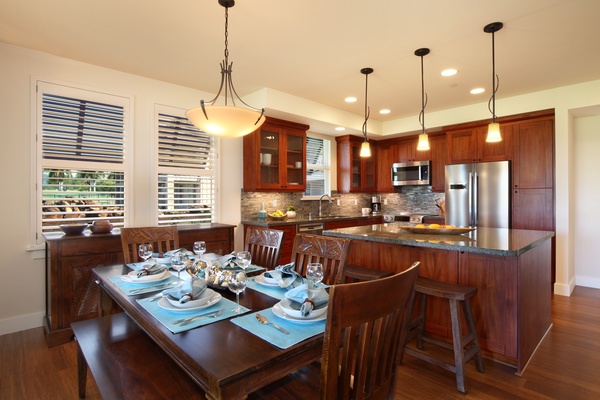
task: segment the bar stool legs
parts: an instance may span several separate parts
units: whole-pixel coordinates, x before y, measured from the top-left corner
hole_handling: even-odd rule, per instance
[[[404,350],[407,354],[443,368],[455,373],[457,389],[462,393],[466,393],[465,373],[465,365],[471,358],[475,359],[476,367],[479,372],[484,372],[483,360],[469,299],[477,293],[477,288],[450,284],[419,277],[414,290],[419,294],[419,306],[418,315],[409,325],[406,337],[406,343],[416,337],[416,348],[405,345]],[[425,336],[427,303],[428,295],[447,299],[449,301],[453,344],[451,344]],[[446,362],[427,353],[424,348],[424,341],[453,350],[454,356],[454,364]],[[461,304],[467,327],[467,333],[463,336],[461,330],[459,303]],[[401,356],[399,362],[403,362]]]

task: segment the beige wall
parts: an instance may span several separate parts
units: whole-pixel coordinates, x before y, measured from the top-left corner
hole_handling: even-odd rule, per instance
[[[152,117],[154,104],[164,104],[185,109],[198,103],[200,98],[212,98],[209,94],[165,83],[52,56],[0,43],[0,134],[3,153],[0,162],[1,170],[5,172],[0,197],[0,219],[3,223],[0,244],[1,263],[0,270],[0,334],[41,326],[45,308],[45,269],[43,253],[39,248],[32,247],[30,233],[34,222],[32,214],[33,187],[31,183],[34,167],[32,153],[32,79],[41,78],[131,96],[132,100],[135,162],[133,166],[135,195],[131,200],[134,207],[131,223],[139,226],[153,223],[148,216],[152,214],[143,198],[149,193],[153,163],[142,155],[151,153]],[[577,226],[571,220],[573,196],[569,192],[575,187],[569,172],[573,167],[573,137],[579,124],[573,123],[572,113],[583,108],[600,105],[600,81],[586,83],[497,101],[498,115],[505,115],[550,108],[556,108],[557,220],[557,275],[556,292],[568,295],[575,284],[577,273],[574,263],[573,231]],[[240,225],[240,192],[242,185],[242,139],[228,139],[221,141],[220,222]],[[488,118],[487,107],[484,103],[428,115],[429,124],[435,126]],[[318,115],[324,122],[344,124],[339,119],[345,114],[303,99],[299,105],[300,115],[305,117]],[[415,117],[384,124],[373,123],[383,134],[416,131],[418,123]],[[293,112],[293,97],[282,94],[275,95],[264,95],[263,103],[269,109]],[[597,284],[600,274],[597,270],[585,271],[585,281]],[[242,234],[238,228],[236,232],[236,247],[240,247]],[[598,197],[597,185],[591,194]],[[347,116],[355,122],[362,118]],[[587,140],[586,136],[577,136],[578,140]],[[285,100],[281,107],[276,102]]]

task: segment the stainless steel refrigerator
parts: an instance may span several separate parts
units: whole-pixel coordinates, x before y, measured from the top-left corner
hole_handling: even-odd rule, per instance
[[[510,165],[508,161],[450,165],[445,166],[445,195],[446,223],[458,227],[481,227],[510,228]]]

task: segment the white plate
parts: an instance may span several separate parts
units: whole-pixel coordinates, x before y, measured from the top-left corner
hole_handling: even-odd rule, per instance
[[[308,319],[300,314],[300,310],[297,310],[291,307],[292,300],[285,298],[278,303],[281,308],[285,313],[287,315],[294,318],[301,319]],[[309,318],[315,318],[323,314],[327,311],[328,304],[326,303],[317,308],[313,309],[310,314]]]
[[[195,308],[204,305],[210,301],[215,293],[212,289],[207,288],[202,292],[202,296],[198,299],[189,301],[185,303],[179,303],[179,300],[169,296],[165,296],[168,302],[173,306],[177,308]]]
[[[193,310],[197,310],[207,308],[217,303],[221,300],[222,296],[217,292],[213,292],[213,295],[208,302],[202,305],[194,307],[183,308],[174,306],[163,296],[158,302],[159,307],[170,311],[181,312],[185,312]]]
[[[260,284],[266,286],[279,287],[278,283],[271,278],[266,278],[263,276],[264,272],[263,273],[255,277],[255,281]]]
[[[171,276],[167,268],[161,275],[161,273],[152,275],[146,275],[138,278],[137,275],[138,271],[130,271],[127,275],[121,276],[122,280],[129,283],[146,283],[160,281],[165,279]]]
[[[272,309],[274,314],[278,317],[294,323],[305,324],[312,323],[320,321],[325,320],[327,315],[328,314],[324,313],[316,317],[304,318],[297,318],[287,315],[281,307],[278,302]]]

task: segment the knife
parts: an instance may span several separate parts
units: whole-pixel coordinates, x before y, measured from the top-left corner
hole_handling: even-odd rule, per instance
[[[129,293],[132,294],[138,294],[144,291],[151,290],[151,291],[164,289],[178,282],[170,282],[170,283],[158,285],[151,286],[137,289],[130,290]]]
[[[224,309],[223,308],[219,309],[219,310],[202,314],[196,316],[185,318],[178,320],[174,321],[173,324],[181,324],[181,326],[187,325],[188,324],[198,319],[208,317],[215,317],[219,316],[223,313]]]

